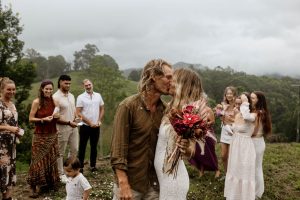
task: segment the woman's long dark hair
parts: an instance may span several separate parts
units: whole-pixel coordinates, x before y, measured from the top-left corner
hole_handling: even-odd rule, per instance
[[[43,90],[47,84],[48,85],[51,84],[53,88],[54,86],[54,85],[52,81],[50,80],[43,80],[41,83],[39,90],[38,99],[39,97],[39,108],[44,107],[45,105],[45,97],[43,91]],[[50,97],[53,102],[52,96],[51,94],[51,97]]]
[[[271,134],[272,130],[271,116],[270,115],[269,111],[267,107],[267,104],[265,96],[262,91],[253,91],[255,92],[251,92],[256,95],[258,100],[254,108],[253,108],[257,114],[258,121],[262,123],[264,135],[268,135]]]

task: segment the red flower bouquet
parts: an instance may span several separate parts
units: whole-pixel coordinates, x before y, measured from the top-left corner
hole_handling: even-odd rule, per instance
[[[201,100],[185,106],[183,106],[182,110],[172,110],[170,113],[169,120],[174,129],[179,137],[181,137],[184,139],[203,139],[207,130],[209,126],[206,119],[207,115],[206,108],[206,104],[205,100]],[[178,161],[181,155],[181,153],[177,146],[168,160],[168,162],[173,162],[170,168],[167,172],[169,175],[174,173],[174,177],[176,176],[178,165]]]

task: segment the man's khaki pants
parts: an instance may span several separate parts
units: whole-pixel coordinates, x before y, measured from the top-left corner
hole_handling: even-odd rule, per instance
[[[71,128],[73,129],[63,132],[58,132],[58,139],[59,153],[59,157],[57,161],[58,165],[58,169],[59,175],[60,175],[64,174],[63,165],[63,161],[67,145],[69,145],[69,155],[67,156],[77,156],[79,140],[78,129],[76,128]]]

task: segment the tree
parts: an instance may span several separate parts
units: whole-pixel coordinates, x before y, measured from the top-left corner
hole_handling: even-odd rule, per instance
[[[32,48],[30,48],[26,50],[25,53],[25,58],[31,59],[31,60],[36,58],[41,57],[41,54],[34,49]]]
[[[5,73],[9,71],[12,66],[19,61],[22,57],[22,50],[24,43],[24,42],[18,39],[18,37],[21,33],[23,29],[19,24],[19,20],[18,15],[13,13],[11,8],[10,7],[2,8],[1,1],[0,3],[0,66],[1,68],[0,73],[0,77],[5,75]]]
[[[42,56],[40,53],[33,49],[27,49],[25,52],[25,58],[34,63],[36,67],[37,79],[39,81],[48,78],[52,78],[60,75],[63,73],[71,70],[71,64],[67,62],[66,62],[65,58],[61,55],[53,56],[49,56],[48,59]]]
[[[102,55],[97,55],[90,61],[90,65],[93,66],[98,65],[96,66],[107,67],[117,70],[118,70],[118,65],[114,59],[109,55],[105,55],[105,53],[102,57]]]
[[[79,51],[75,51],[75,53],[73,54],[75,58],[74,59],[74,70],[87,69],[91,66],[90,65],[91,60],[97,55],[95,54],[99,52],[99,50],[96,45],[92,44],[86,44],[84,49],[83,49]]]
[[[47,78],[49,73],[48,71],[49,67],[48,66],[48,62],[47,58],[43,57],[44,56],[40,56],[30,60],[31,61],[35,64],[36,67],[37,81],[39,81]]]
[[[128,79],[134,81],[139,81],[141,72],[141,70],[139,70],[139,71],[134,69],[134,70],[131,71],[128,76]]]
[[[52,78],[60,75],[69,70],[70,66],[70,63],[66,62],[64,57],[61,55],[57,55],[59,56],[49,56],[48,59],[48,77],[46,78]]]
[[[23,55],[22,50],[24,42],[18,39],[18,37],[21,33],[23,29],[19,24],[19,20],[18,15],[13,13],[11,8],[6,7],[5,9],[2,8],[1,1],[0,4],[0,64],[1,68],[0,76],[7,76],[15,81],[18,89],[18,92],[16,97],[18,104],[25,100],[28,96],[28,92],[30,88],[32,82],[32,78],[35,74],[34,71],[34,67],[32,63],[21,60]]]
[[[17,90],[15,98],[15,104],[17,108],[18,114],[18,122],[20,126],[26,130],[27,134],[22,138],[22,142],[17,147],[17,157],[27,161],[30,159],[29,152],[30,154],[31,136],[32,136],[30,126],[28,122],[28,118],[29,110],[25,106],[23,102],[28,98],[32,83],[36,75],[34,63],[27,59],[22,59],[23,54],[22,51],[24,42],[18,39],[18,37],[21,33],[23,28],[19,24],[19,20],[18,15],[12,12],[11,8],[2,9],[1,2],[0,0],[0,76],[6,76],[13,80],[16,84]],[[24,138],[26,140],[23,142]]]
[[[29,121],[24,117],[28,114],[23,106],[22,102],[28,98],[30,88],[35,76],[35,68],[32,62],[26,60],[22,60],[23,55],[22,50],[24,42],[18,39],[18,37],[21,33],[23,29],[19,24],[19,20],[18,15],[13,13],[10,7],[3,8],[0,1],[0,65],[1,69],[0,72],[0,76],[6,76],[10,78],[15,81],[17,89],[16,100],[16,104],[20,117],[19,123],[20,123]]]
[[[120,71],[112,66],[107,65],[106,57],[98,55],[91,61],[91,65],[88,71],[86,69],[82,75],[82,79],[88,77],[93,82],[94,86],[94,90],[100,92],[104,100],[105,104],[105,122],[110,123],[113,119],[116,107],[120,101],[126,97],[126,93],[123,89],[128,82],[122,75]]]
[[[36,75],[36,73],[35,68],[33,63],[25,59],[23,59],[14,65],[14,67],[5,75],[11,78],[16,84],[17,89],[16,96],[15,95],[16,102],[15,103],[18,111],[19,117],[18,116],[19,122],[20,124],[29,122],[28,121],[28,113],[26,110],[25,106],[23,105],[23,101],[27,99],[29,96],[29,92],[31,89],[31,84],[33,83],[33,79]]]
[[[119,69],[119,67],[115,60],[109,55],[104,54],[103,57],[104,62],[106,66],[110,67],[117,70]]]
[[[34,63],[36,71],[36,80],[39,81],[44,79],[48,77],[49,72],[48,71],[48,62],[47,58],[44,57],[38,52],[34,49],[30,48],[25,51],[25,59]]]

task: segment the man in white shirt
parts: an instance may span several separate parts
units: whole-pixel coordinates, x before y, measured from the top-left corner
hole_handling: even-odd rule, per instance
[[[90,163],[91,171],[96,171],[97,146],[100,134],[100,127],[103,119],[104,113],[104,102],[100,94],[93,91],[93,85],[91,81],[87,79],[83,80],[83,84],[85,92],[78,96],[77,99],[76,109],[78,117],[81,117],[83,124],[80,128],[80,132],[79,134],[80,138],[79,147],[79,152],[78,156],[81,164],[81,172],[83,172],[85,152],[87,143],[90,138],[90,148],[91,146],[90,155]]]
[[[58,163],[58,169],[60,176],[61,182],[66,183],[67,178],[64,174],[63,165],[63,160],[65,153],[66,148],[69,143],[69,147],[70,155],[68,156],[77,156],[78,148],[78,133],[77,124],[75,121],[76,116],[75,99],[73,95],[69,92],[71,83],[71,77],[67,75],[61,75],[58,80],[58,90],[53,95],[54,100],[58,102],[59,107],[59,111],[60,117],[57,123],[58,135],[59,152],[60,156],[57,161]]]

